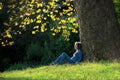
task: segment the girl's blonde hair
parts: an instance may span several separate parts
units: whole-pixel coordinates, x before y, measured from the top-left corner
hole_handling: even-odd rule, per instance
[[[75,42],[76,46],[77,44],[78,49],[82,49],[82,43],[80,42]]]

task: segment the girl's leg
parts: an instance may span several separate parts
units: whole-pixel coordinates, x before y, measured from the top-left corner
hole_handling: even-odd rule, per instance
[[[54,64],[57,64],[61,63],[59,64],[63,63],[64,59],[65,60],[70,63],[74,63],[73,62],[69,56],[64,52],[54,61]]]
[[[69,56],[65,53],[61,54],[63,55],[63,59],[62,57],[60,63],[63,63],[64,59],[65,60],[70,63],[74,63],[73,62],[70,57],[71,56]]]
[[[61,60],[62,56],[62,53],[54,62],[54,64],[59,64]]]

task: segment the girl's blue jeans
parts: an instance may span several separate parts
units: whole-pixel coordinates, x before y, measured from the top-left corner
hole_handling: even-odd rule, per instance
[[[65,59],[68,63],[74,63],[68,55],[64,52],[54,61],[54,64],[63,64],[64,62]]]

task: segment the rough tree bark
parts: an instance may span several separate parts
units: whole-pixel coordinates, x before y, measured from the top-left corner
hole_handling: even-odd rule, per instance
[[[74,0],[76,12],[77,13],[77,17],[79,25],[80,33],[80,39],[82,43],[83,47],[84,55],[84,59],[87,60],[94,60],[98,59],[99,60],[103,59],[110,60],[119,60],[120,58],[120,29],[116,16],[115,17],[115,12],[113,2],[112,0]]]

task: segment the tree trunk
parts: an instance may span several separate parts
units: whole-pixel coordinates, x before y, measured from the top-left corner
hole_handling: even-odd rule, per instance
[[[120,29],[115,12],[113,2],[112,0],[74,0],[76,12],[77,13],[77,17],[79,25],[80,33],[80,41],[82,42],[84,55],[84,59],[87,60],[102,60],[100,59],[109,60],[119,60],[120,58]]]

